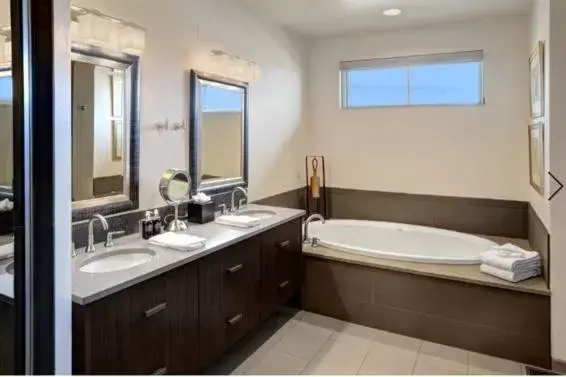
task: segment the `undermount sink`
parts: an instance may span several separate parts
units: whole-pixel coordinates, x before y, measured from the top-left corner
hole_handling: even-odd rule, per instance
[[[91,273],[95,274],[102,273],[106,273],[125,270],[142,265],[151,261],[156,254],[153,250],[141,248],[133,248],[131,249],[125,249],[115,250],[94,255],[83,262],[80,268],[81,272]]]
[[[269,210],[245,210],[238,212],[237,215],[246,216],[261,220],[266,219],[272,217],[276,215],[276,212]]]

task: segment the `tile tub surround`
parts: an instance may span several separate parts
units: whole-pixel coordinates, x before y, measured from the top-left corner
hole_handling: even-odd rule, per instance
[[[204,372],[209,375],[266,375],[301,374],[305,375],[320,374],[374,375],[446,374],[524,375],[524,366],[519,363],[437,344],[331,318],[304,311],[294,311],[287,309],[270,318],[264,325],[237,344],[212,367]]]
[[[331,218],[382,221],[422,225],[474,234],[479,234],[528,239],[528,203],[524,202],[488,199],[451,197],[384,192],[337,188],[329,188],[329,205]]]
[[[148,248],[156,252],[156,256],[149,262],[128,270],[95,275],[79,271],[80,266],[88,256],[81,252],[73,261],[73,301],[78,304],[85,305],[119,291],[193,261],[264,232],[277,226],[303,216],[305,211],[265,206],[249,205],[249,209],[267,210],[276,211],[276,216],[262,220],[259,226],[248,229],[242,229],[211,223],[202,225],[190,224],[188,232],[189,234],[205,238],[207,242],[205,247],[192,252],[184,252],[171,250],[151,245],[137,234],[124,237],[115,241],[116,248],[133,248],[137,247]],[[103,243],[96,245],[100,253],[104,248]]]
[[[548,286],[550,287],[550,236],[549,232],[531,205],[529,205],[528,216],[528,233],[529,241],[533,249],[537,251],[541,254],[543,269],[543,273]]]
[[[351,322],[450,346],[548,368],[550,364],[550,298],[548,293],[529,293],[416,274],[381,268],[362,266],[358,264],[339,262],[320,257],[307,255],[304,262],[305,276],[302,297],[302,309]]]

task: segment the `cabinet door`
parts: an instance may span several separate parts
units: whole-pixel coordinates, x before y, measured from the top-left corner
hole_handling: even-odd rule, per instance
[[[302,256],[301,233],[301,220],[299,219],[282,225],[267,232],[262,235],[262,255],[261,298],[261,317],[264,318],[268,317],[291,299],[295,294],[299,292],[301,286]]]
[[[260,241],[258,237],[242,242],[207,257],[200,261],[199,266],[199,330],[201,367],[207,367],[231,345],[241,338],[257,324],[259,319],[259,308],[258,303],[260,268]]]
[[[127,373],[133,375],[164,374],[168,372],[168,366],[167,362],[169,334],[169,314],[171,310],[166,294],[167,284],[166,277],[159,277],[140,284],[128,290],[130,301],[130,316],[128,325],[123,330],[126,336]]]
[[[167,372],[173,374],[193,374],[198,372],[199,365],[198,352],[198,300],[197,263],[192,263],[168,274],[167,285],[167,300],[170,324],[169,355],[168,368]]]

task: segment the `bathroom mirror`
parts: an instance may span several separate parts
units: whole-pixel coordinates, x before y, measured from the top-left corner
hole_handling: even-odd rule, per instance
[[[72,46],[72,174],[73,222],[90,217],[93,213],[110,214],[138,208],[139,142],[139,61],[138,57],[93,47]]]
[[[192,183],[191,191],[195,193],[200,192],[211,194],[221,191],[226,191],[238,186],[246,186],[248,181],[248,85],[245,83],[193,70],[190,75],[190,168]]]
[[[12,108],[13,104],[12,91],[12,74],[11,67],[0,67],[0,200],[12,197],[13,162],[12,141]]]
[[[189,173],[180,169],[168,169],[161,177],[159,185],[159,191],[166,204],[173,205],[175,210],[174,219],[167,225],[166,230],[174,232],[179,231],[183,231],[187,229],[187,224],[179,219],[178,210],[179,205],[189,200],[191,188]]]

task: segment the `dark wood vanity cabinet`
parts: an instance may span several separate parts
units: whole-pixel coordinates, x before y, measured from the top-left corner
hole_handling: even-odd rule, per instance
[[[75,304],[73,308],[73,360],[74,374],[192,374],[208,367],[230,347],[257,326],[261,320],[272,314],[299,292],[301,285],[302,254],[301,249],[301,220],[297,219],[281,225],[259,235],[225,248],[186,265],[84,306]]]
[[[270,316],[299,292],[301,286],[302,268],[301,219],[284,224],[267,232],[262,235],[262,241],[261,245],[262,251],[261,308],[261,318],[264,319]]]
[[[202,259],[199,264],[199,311],[200,353],[201,367],[206,368],[229,347],[251,330],[259,321],[260,308],[258,304],[259,298],[260,276],[260,256],[261,244],[259,236],[232,246]]]
[[[198,305],[197,279],[197,265],[189,265],[84,306],[75,304],[73,308],[73,368],[75,374],[139,374],[191,373],[198,370],[198,361],[195,355],[195,350],[198,345],[198,326],[196,309]]]

